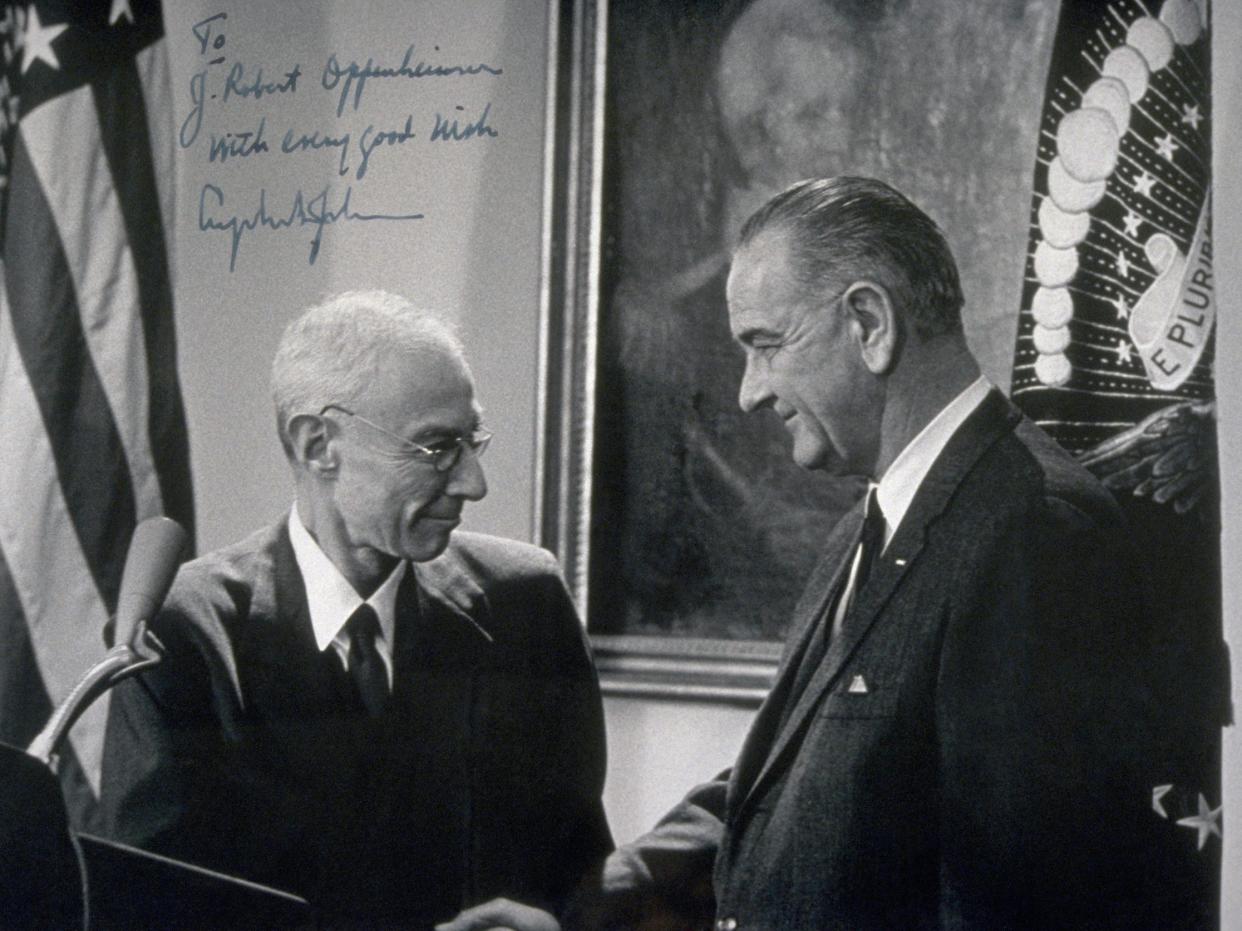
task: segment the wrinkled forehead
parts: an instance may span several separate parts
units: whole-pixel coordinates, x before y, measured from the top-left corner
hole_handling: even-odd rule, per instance
[[[437,348],[393,349],[379,354],[376,371],[364,389],[362,403],[378,414],[392,415],[392,422],[404,425],[430,418],[444,422],[448,427],[461,421],[461,429],[468,429],[477,418],[480,410],[476,399],[473,378],[463,360],[450,350]]]
[[[735,250],[726,292],[729,307],[729,327],[734,339],[745,345],[762,338],[769,339],[784,335],[801,323],[816,303],[816,295],[805,287],[800,278],[795,277],[789,245],[789,233],[779,227],[758,232],[754,239]]]
[[[770,317],[774,308],[796,303],[801,300],[800,287],[792,272],[787,232],[775,229],[761,231],[750,241],[738,247],[733,256],[726,287],[726,294],[731,328],[736,336],[740,327],[756,324]]]

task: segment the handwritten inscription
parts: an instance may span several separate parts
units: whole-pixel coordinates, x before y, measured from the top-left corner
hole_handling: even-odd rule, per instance
[[[267,153],[270,149],[264,137],[266,117],[260,119],[257,127],[253,132],[249,131],[233,133],[226,133],[221,137],[211,136],[209,160],[213,162],[224,162],[231,158],[246,158],[252,155]]]
[[[257,204],[254,209],[232,214],[225,210],[226,197],[222,189],[212,184],[205,184],[200,193],[198,224],[200,232],[221,231],[231,234],[229,271],[234,271],[244,234],[262,228],[277,231],[310,225],[316,229],[310,243],[308,264],[314,264],[318,256],[325,227],[343,221],[410,221],[423,219],[423,214],[364,214],[351,209],[352,187],[346,187],[342,200],[334,210],[329,205],[330,187],[325,187],[313,197],[307,197],[300,189],[295,193],[287,213],[272,214],[268,209],[266,189],[260,190]]]
[[[501,137],[502,126],[487,95],[505,70],[498,63],[455,54],[440,45],[406,42],[403,53],[353,55],[331,52],[320,70],[314,62],[305,63],[320,74],[319,83],[305,83],[303,61],[247,61],[230,53],[228,13],[220,12],[192,26],[202,63],[188,81],[188,105],[176,138],[183,149],[195,149],[209,166],[228,168],[230,175],[209,178],[200,190],[198,232],[211,235],[228,234],[230,273],[235,269],[246,237],[259,231],[278,232],[313,227],[307,263],[315,264],[326,226],[384,221],[424,220],[423,212],[365,213],[350,206],[357,196],[351,183],[334,194],[335,178],[363,184],[380,163],[412,167],[419,144],[446,152],[448,147],[492,144]],[[291,196],[268,193],[267,187],[234,197],[228,185],[249,175],[246,165],[290,161],[290,169],[314,174],[313,183],[302,182]],[[404,92],[399,113],[366,113],[366,91],[381,83],[419,82],[419,89]],[[327,93],[335,104],[335,115],[308,127],[292,114],[307,110],[287,105],[296,98]]]
[[[384,67],[368,57],[366,64],[360,66],[357,61],[350,61],[348,65],[341,66],[335,54],[330,55],[325,65],[321,81],[323,89],[332,90],[341,87],[336,116],[341,116],[348,101],[351,89],[354,96],[352,108],[358,110],[368,79],[402,78],[459,77],[482,75],[500,76],[503,69],[487,63],[452,64],[428,63],[421,60],[411,65],[415,47],[412,43],[407,49],[400,65],[395,68]],[[440,48],[436,46],[434,51],[439,52]]]
[[[500,134],[487,123],[490,107],[490,103],[484,107],[482,114],[476,120],[466,122],[462,126],[457,116],[445,119],[438,112],[435,117],[435,124],[430,135],[431,141],[463,141],[468,139],[486,136],[495,137]],[[454,109],[464,113],[464,107],[458,106]]]
[[[293,93],[297,91],[297,81],[301,75],[300,66],[295,64],[291,70],[285,73],[283,82],[264,82],[263,68],[259,67],[253,75],[247,75],[245,67],[241,62],[235,62],[229,72],[225,81],[223,98],[226,103],[231,96],[260,100],[266,95]]]

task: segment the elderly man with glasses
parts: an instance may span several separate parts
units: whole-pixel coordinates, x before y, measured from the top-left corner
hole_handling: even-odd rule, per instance
[[[612,847],[601,805],[605,743],[597,683],[579,623],[551,555],[528,545],[457,530],[464,506],[488,491],[479,458],[489,442],[461,346],[441,321],[388,293],[355,291],[309,310],[286,329],[273,364],[272,383],[280,440],[294,475],[295,505],[276,525],[185,565],[152,628],[166,649],[163,662],[115,691],[105,755],[102,800],[108,833],[119,840],[302,895],[333,925],[427,927],[495,897],[514,898],[556,911],[580,873]]]

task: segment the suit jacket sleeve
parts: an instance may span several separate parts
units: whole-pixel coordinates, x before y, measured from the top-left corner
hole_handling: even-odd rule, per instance
[[[185,605],[170,600],[151,627],[164,645],[164,659],[156,666],[122,683],[112,692],[102,768],[101,801],[104,830],[107,836],[144,849],[207,866],[225,865],[210,847],[210,838],[228,834],[215,819],[225,803],[220,797],[229,756],[218,710],[217,682],[213,681],[208,659],[199,648]]]
[[[475,779],[481,788],[472,817],[480,843],[477,851],[484,880],[475,890],[476,902],[496,896],[514,897],[557,913],[584,874],[614,849],[601,800],[606,768],[605,731],[598,681],[583,629],[553,556],[536,547],[463,533],[457,555],[469,576],[485,580],[492,638],[478,696],[479,725],[486,738],[475,759]]]
[[[554,560],[550,562],[547,585],[552,606],[551,613],[559,619],[558,628],[563,652],[550,679],[558,684],[536,726],[555,733],[543,773],[549,817],[539,838],[532,839],[547,848],[547,863],[557,865],[553,871],[550,904],[559,911],[585,872],[614,848],[602,801],[607,756],[602,701],[586,635]]]
[[[723,828],[729,770],[695,788],[649,832],[616,850],[599,868],[591,872],[581,886],[566,917],[565,928],[580,929],[688,931],[711,926],[715,906],[712,888],[712,871]]]

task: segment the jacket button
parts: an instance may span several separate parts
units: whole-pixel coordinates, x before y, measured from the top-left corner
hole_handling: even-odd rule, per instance
[[[735,917],[730,916],[718,920],[716,923],[716,927],[717,931],[737,931],[738,923]]]

